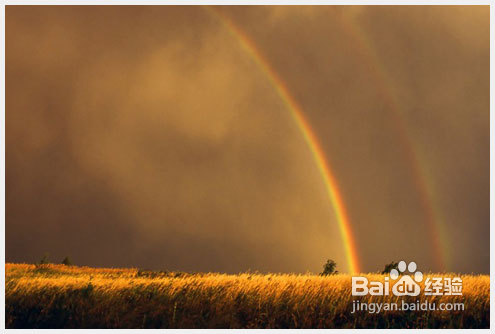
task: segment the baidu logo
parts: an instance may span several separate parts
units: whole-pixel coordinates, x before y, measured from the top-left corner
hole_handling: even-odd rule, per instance
[[[394,295],[399,296],[403,296],[407,295],[412,296],[417,296],[420,294],[421,288],[419,284],[423,279],[423,275],[420,271],[416,271],[417,267],[416,262],[411,262],[407,265],[407,269],[410,273],[414,273],[413,278],[409,275],[405,274],[392,286],[392,291]],[[399,276],[399,271],[403,274],[406,270],[406,264],[404,261],[400,261],[398,265],[398,270],[392,269],[390,273],[390,279],[396,280]]]
[[[392,293],[396,296],[418,296],[421,291],[421,286],[419,285],[423,280],[423,273],[417,270],[417,266],[415,262],[411,262],[407,265],[405,261],[400,261],[397,269],[392,269],[389,275],[384,278],[384,282],[376,281],[369,281],[366,277],[360,276],[356,276],[352,277],[352,296],[377,295],[389,295],[391,280],[394,281],[392,285]],[[406,274],[406,270],[410,273]]]

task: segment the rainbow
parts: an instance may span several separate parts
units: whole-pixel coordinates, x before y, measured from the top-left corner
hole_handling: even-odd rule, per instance
[[[373,44],[359,24],[350,18],[344,19],[335,14],[334,17],[342,26],[344,31],[348,33],[360,49],[361,58],[378,85],[378,91],[381,95],[381,99],[387,107],[386,109],[392,111],[391,116],[395,124],[399,138],[399,143],[408,160],[417,194],[418,194],[421,207],[425,215],[425,224],[431,240],[433,251],[433,257],[436,267],[442,271],[446,271],[448,260],[447,253],[448,242],[446,238],[445,228],[440,213],[435,210],[432,204],[434,196],[431,179],[421,160],[421,152],[415,147],[408,130],[404,116],[404,111],[393,91],[394,85],[387,73],[387,69],[374,49]]]
[[[317,167],[322,177],[329,199],[334,210],[345,249],[348,271],[352,274],[360,272],[359,261],[348,214],[340,191],[335,177],[325,157],[324,153],[318,140],[297,101],[292,97],[283,81],[278,76],[268,62],[248,36],[241,31],[230,19],[217,10],[212,7],[206,6],[207,11],[217,17],[238,42],[243,49],[253,60],[265,75],[291,114],[302,134],[304,139],[310,150]]]
[[[432,204],[434,198],[433,183],[427,169],[423,168],[421,151],[414,145],[404,119],[404,112],[397,98],[393,92],[393,83],[387,73],[386,67],[381,61],[374,49],[373,44],[359,24],[350,18],[334,15],[335,20],[339,23],[345,32],[355,41],[364,62],[378,85],[379,92],[388,110],[392,111],[391,115],[396,127],[400,145],[409,163],[414,183],[425,218],[425,224],[429,234],[433,250],[433,258],[437,268],[444,270],[448,267],[448,243],[443,219],[440,213],[434,209]],[[286,87],[250,39],[227,17],[217,10],[210,7],[206,7],[225,25],[227,29],[239,42],[242,48],[247,52],[263,71],[291,112],[303,135],[314,157],[316,163],[324,180],[330,200],[337,216],[341,233],[345,245],[349,269],[358,271],[356,251],[347,214],[333,174],[328,166],[318,141],[305,118],[301,109],[289,93]]]

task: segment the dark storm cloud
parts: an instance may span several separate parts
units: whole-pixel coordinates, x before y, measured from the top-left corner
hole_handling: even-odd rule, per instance
[[[319,175],[297,127],[267,79],[218,19],[199,7],[8,7],[6,13],[6,216],[7,261],[34,261],[47,251],[55,260],[69,254],[80,264],[232,272],[249,269],[269,271],[317,271],[325,258],[333,258],[344,266],[345,258],[338,230]],[[467,8],[265,7],[226,7],[221,10],[254,40],[307,114],[337,175],[352,220],[364,270],[376,270],[386,262],[400,258],[414,260],[435,271],[421,207],[409,162],[398,142],[397,126],[358,45],[341,20],[354,20],[362,27],[388,72],[402,107],[401,112],[428,176],[434,205],[443,216],[453,261],[448,269],[487,272],[489,243],[488,144],[488,10]]]
[[[313,7],[300,11],[287,8],[268,9],[263,16],[256,7],[249,11],[233,8],[230,13],[256,40],[303,107],[322,141],[340,182],[349,207],[365,269],[370,270],[389,259],[405,257],[416,260],[428,269],[435,270],[426,214],[421,205],[411,162],[418,161],[423,180],[418,183],[429,195],[446,248],[448,269],[466,271],[479,270],[488,271],[489,181],[489,41],[488,9],[483,7],[372,7]],[[397,98],[399,109],[394,111],[383,99],[382,84],[372,72],[383,69],[390,82],[386,87]],[[398,112],[404,122],[416,159],[409,157],[393,114]],[[378,64],[371,61],[367,45],[363,46],[363,39],[380,60]],[[265,16],[269,31],[264,24],[252,25],[251,21]]]

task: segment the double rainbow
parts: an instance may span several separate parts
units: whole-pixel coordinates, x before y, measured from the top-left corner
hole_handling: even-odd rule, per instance
[[[433,207],[434,199],[433,181],[426,168],[427,164],[424,158],[422,160],[422,152],[414,143],[409,133],[405,118],[405,112],[393,90],[394,85],[387,73],[387,69],[376,52],[372,42],[360,25],[351,18],[343,19],[345,18],[335,16],[335,18],[352,39],[356,41],[362,59],[377,84],[378,91],[386,109],[392,111],[390,115],[392,120],[395,124],[397,130],[398,142],[408,161],[414,184],[422,210],[425,216],[424,221],[430,240],[432,247],[432,255],[436,268],[445,271],[448,266],[448,243],[445,231],[444,221],[439,211]]]
[[[265,75],[289,111],[299,128],[321,175],[331,204],[337,220],[341,236],[345,249],[348,270],[351,274],[361,272],[355,243],[350,222],[344,202],[335,177],[329,165],[319,142],[297,101],[292,97],[286,86],[254,43],[242,30],[237,27],[231,19],[214,7],[206,6],[206,10],[220,21],[226,29],[238,42],[240,46],[251,58]],[[370,41],[357,23],[335,16],[335,20],[339,22],[344,29],[359,47],[361,55],[369,70],[379,86],[381,97],[392,113],[392,119],[396,124],[401,144],[410,164],[415,186],[418,193],[421,205],[426,217],[426,223],[433,246],[435,263],[438,268],[445,269],[445,261],[446,255],[443,251],[446,246],[446,240],[440,240],[441,220],[431,204],[433,195],[431,187],[427,187],[426,174],[418,160],[420,155],[419,150],[415,149],[407,130],[402,110],[392,90],[393,86],[386,73],[386,69],[373,49]]]

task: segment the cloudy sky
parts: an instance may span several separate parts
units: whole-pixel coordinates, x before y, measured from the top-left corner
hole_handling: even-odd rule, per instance
[[[96,266],[133,266],[151,269],[236,272],[248,270],[279,272],[318,272],[327,258],[334,259],[343,272],[348,267],[336,217],[314,160],[297,124],[267,75],[226,23],[227,19],[248,38],[300,106],[319,140],[336,179],[348,212],[362,271],[376,271],[392,260],[414,260],[423,271],[489,272],[489,7],[463,7],[271,7],[154,7],[68,7],[6,6],[6,261],[36,262],[46,253],[56,263],[68,254],[76,264]]]

